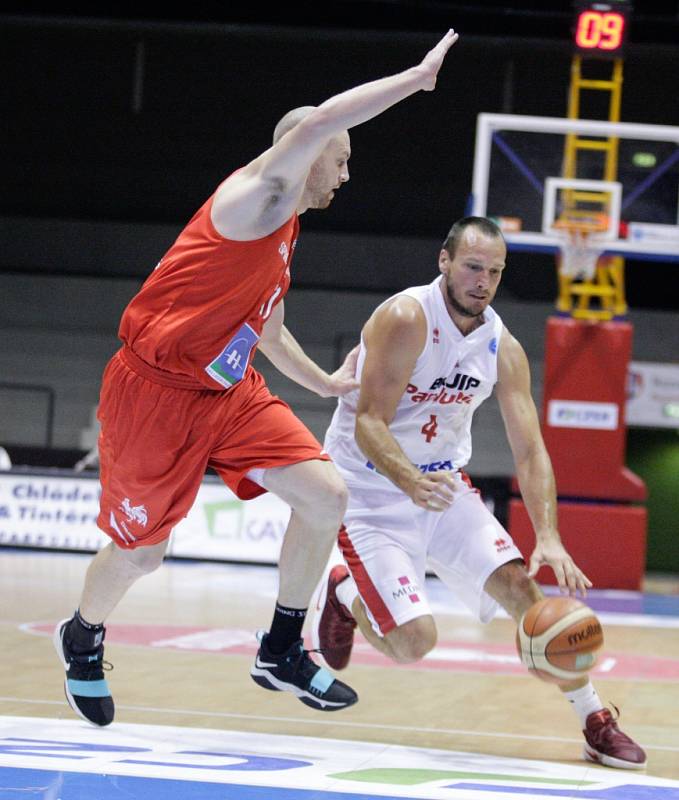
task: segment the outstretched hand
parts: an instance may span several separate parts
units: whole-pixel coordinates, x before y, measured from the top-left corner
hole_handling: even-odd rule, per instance
[[[434,48],[427,53],[420,66],[423,70],[424,76],[424,81],[421,88],[425,91],[431,91],[435,88],[437,76],[446,55],[451,46],[458,40],[458,34],[451,28]]]
[[[546,565],[551,567],[556,577],[560,590],[574,597],[579,592],[584,597],[587,593],[587,589],[592,587],[592,583],[575,563],[564,547],[560,540],[555,540],[538,543],[530,559],[528,573],[529,577],[535,577],[540,567]]]

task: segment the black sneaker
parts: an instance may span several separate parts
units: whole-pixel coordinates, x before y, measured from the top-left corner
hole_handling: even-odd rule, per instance
[[[103,633],[96,649],[78,655],[70,649],[68,639],[65,633],[71,618],[58,622],[54,632],[53,641],[58,656],[66,672],[64,687],[66,698],[72,709],[87,722],[97,726],[105,726],[110,724],[114,717],[114,703],[107,682],[104,677],[104,665],[112,666],[103,660]]]
[[[278,655],[271,654],[267,647],[268,633],[258,634],[260,646],[250,675],[256,683],[264,688],[274,691],[290,691],[303,703],[315,709],[326,711],[333,711],[348,707],[357,702],[358,696],[349,686],[337,680],[326,670],[315,663],[303,647],[303,640],[299,638],[285,653]]]

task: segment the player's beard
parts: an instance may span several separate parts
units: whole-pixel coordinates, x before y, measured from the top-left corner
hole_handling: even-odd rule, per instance
[[[485,305],[481,310],[477,311],[463,305],[455,296],[454,291],[450,285],[446,282],[446,291],[449,302],[454,311],[455,311],[461,315],[470,318],[476,318],[482,315],[485,310]]]
[[[332,192],[318,193],[316,197],[315,208],[320,210],[328,208],[332,202],[334,196]]]
[[[328,188],[328,180],[322,169],[314,165],[312,167],[306,183],[305,191],[310,199],[309,207],[312,209],[322,210],[329,207],[334,197],[334,191],[332,187]]]

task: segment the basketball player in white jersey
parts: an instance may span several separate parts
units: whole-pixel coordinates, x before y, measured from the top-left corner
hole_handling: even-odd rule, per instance
[[[355,626],[376,649],[401,664],[418,661],[436,645],[436,628],[425,594],[425,570],[427,563],[482,622],[490,620],[500,605],[516,620],[543,595],[533,577],[542,565],[550,565],[563,592],[585,595],[591,583],[564,548],[557,530],[555,481],[531,394],[528,362],[524,350],[490,306],[505,268],[506,248],[500,229],[486,218],[467,217],[454,224],[441,248],[438,265],[441,273],[431,284],[407,289],[379,305],[363,329],[357,367],[360,389],[340,398],[324,444],[349,489],[349,503],[339,541],[347,566],[335,565],[320,590],[311,638],[331,667],[341,669],[348,665]],[[527,568],[512,539],[486,507],[463,471],[471,455],[471,424],[473,412],[495,387],[522,492],[536,535],[536,545]],[[640,769],[647,763],[644,751],[618,728],[614,716],[604,707],[587,676],[560,686],[579,716],[585,739],[585,758],[613,767]]]

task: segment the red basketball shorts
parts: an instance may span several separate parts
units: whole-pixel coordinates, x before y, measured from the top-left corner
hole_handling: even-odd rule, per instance
[[[194,501],[207,467],[213,468],[240,499],[250,499],[266,491],[245,476],[251,469],[279,467],[314,459],[329,460],[318,441],[284,402],[270,393],[261,375],[252,369],[238,385],[227,391],[191,389],[157,383],[152,367],[140,370],[138,361],[121,350],[111,359],[104,373],[98,415],[101,426],[99,441],[100,475],[102,490],[98,526],[122,548],[156,544],[168,538],[173,527],[187,515]]]

